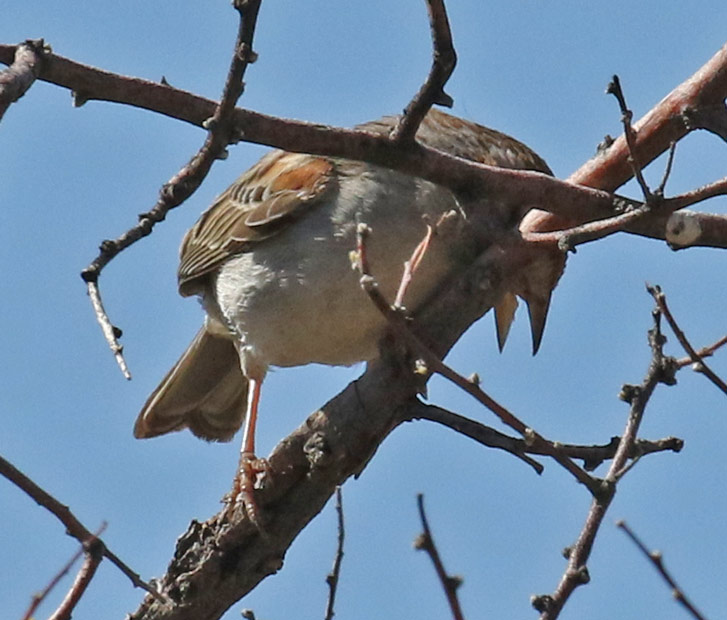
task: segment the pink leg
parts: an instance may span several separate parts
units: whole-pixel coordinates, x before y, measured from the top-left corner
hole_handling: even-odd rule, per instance
[[[235,478],[231,495],[231,508],[239,501],[243,503],[245,511],[250,521],[260,528],[260,513],[254,495],[256,480],[259,474],[267,471],[267,462],[263,459],[258,459],[255,454],[255,432],[262,381],[257,379],[249,378],[249,383],[247,409],[243,429],[243,438],[238,471]]]

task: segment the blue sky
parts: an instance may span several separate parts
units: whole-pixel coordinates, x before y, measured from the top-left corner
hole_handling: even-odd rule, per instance
[[[0,453],[65,503],[91,530],[107,519],[106,542],[146,579],[163,573],[177,538],[192,519],[204,519],[216,512],[236,466],[238,442],[211,446],[182,433],[141,443],[130,432],[140,405],[195,333],[203,316],[196,302],[176,296],[177,247],[184,232],[217,194],[266,150],[242,143],[215,167],[202,188],[148,238],[118,257],[101,277],[104,300],[114,322],[121,326],[133,382],[123,380],[93,318],[79,271],[94,257],[99,241],[125,231],[154,203],[159,187],[183,165],[205,138],[199,129],[144,111],[96,101],[74,110],[68,91],[38,82],[0,125],[0,256],[4,282]],[[338,618],[447,617],[448,610],[428,560],[410,546],[419,530],[415,494],[425,493],[429,517],[447,568],[465,578],[460,598],[467,618],[535,618],[528,596],[553,591],[565,566],[559,552],[578,535],[590,500],[565,472],[548,461],[542,477],[508,455],[486,449],[432,424],[411,422],[389,436],[361,477],[344,486],[348,539],[337,605]],[[455,113],[514,135],[536,149],[563,178],[591,156],[604,134],[620,132],[618,106],[603,92],[612,74],[619,73],[629,103],[638,118],[715,53],[724,42],[727,5],[721,0],[604,3],[458,0],[448,7],[460,64],[446,89],[455,99]],[[447,360],[465,374],[480,372],[484,389],[548,437],[568,442],[601,443],[622,432],[628,408],[615,398],[623,382],[640,382],[649,360],[646,338],[652,303],[643,282],[660,283],[693,343],[702,346],[725,334],[726,254],[707,249],[674,253],[658,242],[619,236],[579,249],[556,292],[541,352],[531,358],[527,320],[520,313],[504,354],[497,353],[492,317],[486,316],[467,333]],[[612,523],[621,517],[664,555],[666,563],[707,616],[719,617],[727,604],[723,583],[727,571],[724,464],[725,398],[712,385],[686,370],[675,388],[660,387],[647,412],[641,435],[651,438],[673,435],[686,439],[684,452],[646,457],[623,481],[590,560],[591,584],[576,592],[562,618],[685,618],[656,574]],[[431,57],[425,6],[420,0],[266,1],[255,38],[259,61],[247,72],[247,88],[240,105],[271,114],[346,126],[401,110],[426,75]],[[59,54],[112,71],[170,83],[215,99],[221,90],[237,23],[228,2],[170,1],[102,3],[27,0],[15,3],[0,24],[0,42],[44,37]],[[30,598],[76,550],[60,524],[10,484],[0,479],[0,595],[4,617],[19,618]],[[334,507],[330,504],[291,546],[283,569],[227,613],[230,619],[249,606],[262,618],[322,617],[336,536]],[[258,442],[263,455],[364,368],[335,369],[312,366],[272,372],[264,387]],[[725,175],[725,146],[712,136],[697,133],[679,145],[668,192],[678,193]],[[136,608],[142,593],[105,562],[73,618],[119,618]],[[428,391],[432,402],[492,424],[494,419],[463,394],[435,378]],[[645,175],[656,185],[664,166],[657,163]],[[712,363],[717,373],[727,374],[725,354]],[[53,609],[63,586],[38,616]],[[724,213],[724,198],[706,207]],[[671,337],[668,351],[681,355]],[[639,196],[632,184],[620,191]]]

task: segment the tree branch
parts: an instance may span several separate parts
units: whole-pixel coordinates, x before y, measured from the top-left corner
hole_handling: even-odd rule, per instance
[[[454,49],[450,28],[443,0],[427,0],[433,47],[433,62],[428,77],[418,92],[406,107],[403,115],[391,134],[392,140],[399,142],[412,142],[421,123],[432,105],[436,104],[447,107],[452,107],[453,101],[451,97],[445,93],[444,88],[456,65],[456,53]]]
[[[215,160],[226,157],[226,147],[235,140],[232,122],[236,103],[243,91],[243,77],[247,66],[257,58],[252,50],[252,44],[260,0],[235,0],[233,5],[239,14],[239,26],[233,54],[221,100],[210,117],[203,123],[208,133],[203,145],[190,161],[162,187],[158,201],[151,210],[140,215],[138,224],[114,240],[106,240],[101,243],[99,255],[81,273],[103,334],[116,358],[122,372],[127,379],[131,378],[123,354],[123,348],[118,341],[122,331],[112,324],[103,306],[98,285],[98,279],[104,267],[123,250],[151,233],[156,223],[165,220],[168,211],[180,205],[196,191],[203,181]]]
[[[21,98],[41,73],[45,54],[49,52],[41,38],[37,40],[27,40],[16,47],[12,63],[7,63],[9,67],[0,73],[0,120],[4,114],[11,104]]]
[[[464,620],[464,616],[459,601],[457,594],[457,590],[462,584],[462,578],[451,576],[447,574],[430,530],[424,507],[422,494],[417,494],[417,501],[423,532],[415,539],[414,546],[417,550],[424,550],[429,556],[434,566],[435,571],[444,591],[446,597],[454,620]]]
[[[68,508],[36,484],[0,455],[0,474],[6,478],[30,496],[36,503],[45,508],[60,520],[66,528],[66,533],[76,539],[83,545],[91,541],[98,541],[102,548],[102,555],[107,558],[121,570],[131,581],[134,586],[144,589],[156,599],[163,600],[155,589],[142,580],[137,573],[132,570],[107,548],[105,544],[84,526]]]
[[[617,483],[626,471],[629,454],[633,451],[640,425],[648,402],[654,390],[659,383],[670,385],[676,383],[674,375],[678,369],[674,363],[674,359],[664,356],[663,347],[666,340],[660,329],[661,312],[657,309],[653,312],[654,326],[649,332],[649,342],[652,352],[652,357],[646,376],[640,385],[624,385],[620,397],[631,405],[628,419],[622,437],[608,471],[603,481],[603,493],[594,497],[584,525],[575,543],[568,551],[568,565],[553,595],[533,596],[532,603],[536,610],[541,611],[540,620],[553,620],[559,616],[560,612],[570,596],[577,587],[590,581],[587,564],[598,531],[615,494]]]
[[[661,552],[655,551],[650,552],[646,546],[627,524],[622,520],[617,522],[617,526],[622,529],[642,553],[648,558],[671,589],[672,595],[690,614],[694,618],[698,620],[707,620],[696,608],[687,597],[668,571],[665,568]]]

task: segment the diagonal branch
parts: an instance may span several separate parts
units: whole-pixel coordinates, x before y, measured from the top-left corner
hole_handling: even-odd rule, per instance
[[[415,539],[414,546],[417,550],[423,550],[427,552],[434,566],[435,571],[444,591],[446,597],[454,620],[464,620],[464,616],[458,599],[457,592],[462,583],[462,579],[458,577],[449,575],[446,571],[435,543],[430,529],[424,507],[423,494],[417,494],[417,501],[420,518],[422,524],[423,532]]]
[[[457,60],[446,10],[443,0],[427,0],[433,47],[433,60],[429,75],[424,83],[405,109],[403,115],[391,134],[392,141],[409,142],[413,141],[418,128],[422,121],[433,104],[449,107],[453,106],[453,100],[444,90],[445,85],[454,70]]]
[[[234,5],[240,16],[236,42],[221,101],[210,118],[205,121],[208,134],[204,144],[187,165],[163,186],[158,200],[151,210],[140,215],[138,224],[114,240],[105,240],[100,246],[100,253],[82,273],[97,318],[105,338],[116,358],[122,372],[127,379],[131,378],[123,356],[123,348],[118,341],[122,331],[112,324],[103,306],[98,285],[98,279],[104,267],[123,250],[151,233],[156,223],[164,220],[168,211],[180,205],[196,191],[208,173],[215,160],[223,157],[227,146],[234,140],[232,121],[236,103],[243,91],[243,77],[247,66],[255,60],[252,44],[260,0],[235,0]]]
[[[132,570],[107,548],[105,544],[84,526],[75,516],[66,505],[62,504],[21,472],[5,459],[0,456],[0,474],[9,480],[32,498],[36,503],[45,508],[60,520],[66,528],[66,533],[76,539],[83,545],[90,541],[97,541],[102,547],[102,555],[107,558],[121,570],[132,582],[135,587],[139,587],[150,593],[153,597],[161,599],[157,591],[146,583]]]
[[[623,520],[617,522],[617,526],[622,529],[642,553],[648,558],[671,589],[672,595],[696,620],[707,620],[696,608],[687,597],[671,575],[666,569],[664,565],[661,552],[655,551],[649,551],[645,544],[641,540]]]
[[[603,483],[603,493],[594,497],[583,527],[575,543],[568,551],[568,565],[553,595],[543,595],[534,597],[531,601],[536,610],[541,611],[540,620],[553,620],[558,617],[563,607],[576,588],[587,583],[590,579],[587,564],[598,532],[616,491],[616,485],[628,468],[629,455],[633,450],[648,401],[659,383],[673,385],[676,381],[674,374],[678,369],[673,359],[664,355],[663,346],[666,340],[661,331],[660,324],[661,314],[657,307],[653,314],[654,325],[649,332],[649,342],[652,352],[652,357],[645,377],[640,385],[624,385],[619,397],[630,404],[630,411],[622,437]]]
[[[706,363],[703,358],[693,347],[683,331],[679,326],[669,308],[666,300],[666,296],[659,286],[649,287],[647,289],[654,299],[660,311],[666,319],[679,342],[689,356],[695,367],[695,370],[703,374],[719,389],[727,395],[727,385]]]

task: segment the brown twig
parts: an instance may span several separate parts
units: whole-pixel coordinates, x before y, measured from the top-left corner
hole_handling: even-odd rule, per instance
[[[687,597],[664,566],[662,555],[660,551],[650,551],[642,541],[624,521],[621,520],[617,522],[617,526],[624,531],[631,540],[639,549],[651,562],[665,581],[671,588],[672,595],[692,616],[698,620],[706,620],[705,616],[700,613]]]
[[[603,481],[603,492],[593,499],[584,525],[575,543],[569,550],[567,567],[553,595],[534,596],[531,601],[534,607],[541,612],[540,620],[552,620],[558,617],[567,600],[576,588],[588,582],[590,578],[588,573],[587,564],[596,536],[614,496],[617,482],[624,472],[630,455],[633,451],[639,429],[646,406],[654,390],[660,382],[671,386],[676,382],[674,375],[677,369],[672,358],[666,357],[663,352],[663,345],[666,339],[661,333],[660,322],[661,313],[657,306],[653,313],[654,324],[649,333],[649,342],[652,352],[652,357],[646,376],[640,385],[624,385],[620,397],[631,405],[628,419],[622,437],[608,471]]]
[[[43,590],[33,595],[30,604],[23,617],[22,620],[30,620],[39,606],[47,597],[53,589],[70,570],[76,562],[85,552],[84,546],[80,546],[79,548],[65,565],[53,577]],[[104,522],[96,532],[93,533],[96,538],[106,529],[108,523]]]
[[[601,488],[600,481],[591,476],[556,448],[553,443],[547,440],[483,391],[476,383],[462,376],[448,366],[421,341],[409,327],[404,315],[389,305],[379,290],[375,278],[371,275],[366,255],[366,240],[371,231],[365,223],[360,223],[357,228],[357,243],[358,265],[361,275],[360,284],[374,304],[387,320],[389,324],[414,350],[422,358],[427,370],[441,375],[468,393],[491,411],[505,424],[520,433],[528,444],[541,450],[560,464],[595,495],[599,493]]]
[[[700,358],[710,357],[714,354],[716,350],[727,344],[727,335],[721,338],[711,345],[704,347],[697,352]],[[687,357],[677,359],[675,363],[679,368],[682,368],[693,363],[692,357],[687,356]]]
[[[653,286],[647,285],[647,289],[654,299],[660,311],[666,319],[677,339],[688,355],[693,363],[695,371],[704,375],[719,389],[727,395],[727,384],[714,373],[701,356],[693,347],[683,331],[679,326],[672,314],[668,306],[665,295],[659,286]]]
[[[457,60],[446,10],[443,0],[427,0],[427,4],[433,48],[433,61],[428,77],[414,97],[406,107],[400,121],[391,133],[391,139],[401,143],[413,141],[418,128],[432,105],[436,104],[447,107],[452,107],[454,101],[444,90],[445,85],[454,70]]]
[[[530,244],[555,245],[562,251],[574,251],[576,246],[606,237],[617,232],[628,231],[646,217],[655,214],[662,218],[666,230],[665,239],[673,246],[685,247],[690,244],[684,231],[674,229],[672,219],[664,219],[675,212],[717,196],[727,195],[727,177],[670,198],[659,199],[658,205],[641,203],[619,196],[615,200],[615,209],[626,211],[612,217],[593,221],[565,229],[548,232],[523,232],[523,239]],[[722,226],[727,228],[727,217],[713,214],[700,214],[684,211],[683,218],[695,217],[697,222],[710,218],[709,228],[714,229],[723,220]]]
[[[180,205],[196,191],[208,173],[214,161],[225,156],[227,146],[239,139],[233,128],[233,119],[236,103],[244,89],[243,78],[247,66],[256,59],[252,44],[260,0],[235,0],[233,5],[240,15],[236,42],[221,100],[211,117],[204,122],[208,132],[204,143],[188,164],[163,186],[158,200],[151,210],[140,215],[138,224],[114,240],[106,240],[101,244],[99,255],[80,273],[86,284],[96,316],[106,340],[115,356],[124,376],[130,380],[130,375],[123,357],[123,349],[118,340],[121,333],[111,322],[103,306],[98,285],[98,279],[104,267],[120,253],[135,242],[151,233],[156,223],[163,221],[170,210]]]
[[[54,613],[50,616],[49,620],[70,620],[73,611],[88,587],[103,557],[104,545],[99,539],[95,538],[84,542],[83,549],[86,557],[83,564],[66,596]]]
[[[528,447],[523,440],[511,437],[483,424],[437,406],[425,404],[417,400],[406,410],[402,412],[402,419],[409,421],[422,419],[432,421],[452,429],[459,433],[468,437],[485,446],[503,450],[512,454],[532,467],[536,473],[541,474],[545,468],[542,464],[526,455]]]
[[[546,455],[543,450],[535,448],[522,439],[509,436],[481,423],[437,406],[425,404],[418,400],[402,411],[402,420],[409,421],[422,419],[436,422],[470,438],[485,446],[506,451],[527,463],[539,474],[544,470],[543,465],[526,455],[529,454]],[[557,449],[572,459],[582,460],[585,471],[593,471],[605,461],[615,456],[621,437],[613,437],[609,443],[600,445],[587,445],[565,444],[558,442]],[[676,437],[668,437],[658,440],[638,440],[629,455],[629,459],[636,459],[649,454],[667,451],[679,452],[683,447],[684,441]]]
[[[337,485],[335,494],[336,500],[337,526],[337,547],[333,565],[331,572],[326,576],[326,582],[329,587],[329,594],[326,609],[325,620],[332,620],[335,614],[334,610],[335,600],[344,550],[345,531],[344,526],[344,516],[342,502],[342,494],[341,487]]]
[[[423,496],[420,492],[417,496],[418,508],[423,531],[415,540],[414,545],[415,549],[426,551],[432,562],[446,596],[454,620],[464,620],[464,616],[461,609],[457,594],[457,590],[462,584],[462,578],[448,575],[442,562],[431,533],[424,508],[423,500]]]
[[[49,50],[42,39],[36,40],[27,40],[16,47],[12,64],[6,69],[0,73],[0,120],[11,104],[21,98],[41,73],[44,57]]]
[[[128,577],[134,586],[144,589],[158,599],[163,600],[156,590],[142,580],[138,574],[131,569],[106,547],[106,545],[84,526],[75,516],[66,505],[61,503],[26,476],[0,455],[0,474],[9,480],[31,497],[34,501],[57,517],[66,528],[66,533],[76,539],[83,545],[88,541],[97,540],[102,546],[102,554],[120,569],[122,573]]]
[[[624,127],[624,134],[629,152],[629,156],[628,160],[632,168],[632,172],[638,183],[641,189],[647,204],[652,202],[654,197],[645,180],[642,173],[642,168],[636,156],[636,142],[637,138],[636,133],[632,125],[633,113],[627,106],[624,94],[620,84],[620,80],[618,76],[614,75],[611,82],[608,84],[606,92],[615,96],[618,102],[622,116],[621,120]]]
[[[665,167],[661,181],[654,193],[660,197],[664,196],[666,184],[671,174],[676,150],[676,142],[671,142],[668,153],[666,166]]]

